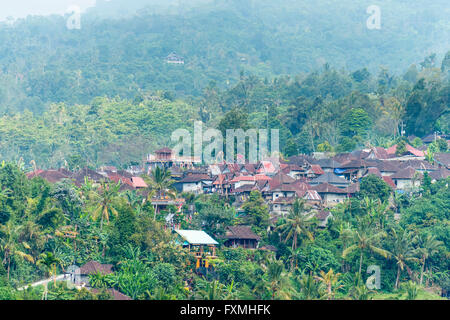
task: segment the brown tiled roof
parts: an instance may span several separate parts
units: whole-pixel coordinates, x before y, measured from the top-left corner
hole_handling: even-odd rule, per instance
[[[226,239],[248,239],[261,240],[261,238],[252,231],[250,226],[231,226],[227,228],[227,230],[225,236]]]
[[[325,173],[324,172],[320,165],[316,164],[312,164],[310,169],[311,169],[313,173],[317,175],[321,175]]]
[[[450,153],[435,153],[434,155],[434,159],[439,165],[444,166],[447,168],[450,168]]]
[[[429,175],[432,179],[436,180],[445,179],[450,176],[450,170],[447,169],[443,167],[442,167],[437,170],[430,173]]]
[[[91,180],[98,182],[102,180],[106,180],[107,178],[100,174],[88,168],[84,168],[73,174],[72,177],[76,182],[80,184],[84,184],[85,177],[87,177]]]
[[[70,177],[57,170],[36,170],[38,171],[27,173],[27,177],[31,179],[37,176],[41,177],[51,183],[55,183],[60,181],[64,179],[68,179]]]
[[[339,188],[334,186],[327,183],[323,183],[316,186],[313,186],[312,189],[317,191],[319,194],[322,193],[328,193],[343,194],[347,194],[347,191],[344,189]]]
[[[376,176],[380,178],[382,177],[382,175],[380,171],[376,166],[375,168],[371,168],[367,169],[367,170],[364,175],[364,176],[369,175],[371,174]]]
[[[166,147],[162,148],[158,150],[155,151],[155,153],[164,153],[169,154],[167,153],[172,153],[172,150],[170,148]]]
[[[383,176],[382,178],[388,185],[394,189],[396,189],[396,186],[394,182],[390,176]]]
[[[279,187],[280,185],[285,184],[289,184],[295,181],[295,179],[281,172],[280,172],[273,176],[271,181],[269,182],[271,189],[274,189]]]
[[[361,160],[351,160],[344,163],[339,167],[343,169],[359,168],[363,168],[364,166],[364,162]]]
[[[391,179],[411,179],[414,177],[416,170],[410,166],[406,168],[401,170],[400,170],[391,176],[390,175]]]
[[[133,299],[120,292],[114,289],[110,288],[111,289],[107,289],[108,293],[112,296],[113,300],[131,300]],[[98,289],[91,289],[91,291],[95,294],[97,294],[101,291]]]
[[[99,262],[91,260],[82,266],[81,266],[80,270],[80,274],[85,275],[100,273],[104,274],[108,274],[112,273],[113,264],[100,264]]]
[[[190,183],[204,181],[212,181],[212,179],[209,175],[205,174],[192,174],[188,175],[179,181],[181,183]]]

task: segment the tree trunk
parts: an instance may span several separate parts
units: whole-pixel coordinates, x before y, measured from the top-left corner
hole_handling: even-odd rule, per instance
[[[400,274],[401,270],[399,265],[398,267],[397,274],[395,285],[395,289],[398,289]]]
[[[426,260],[425,259],[424,257],[421,269],[420,279],[419,284],[422,285],[423,281],[423,277],[425,265]]]
[[[361,276],[362,268],[363,254],[363,253],[361,250],[360,257],[359,271],[359,275]]]
[[[8,263],[7,270],[7,279],[9,282],[10,276],[10,267],[11,261],[10,256],[8,253],[8,257],[7,259]]]

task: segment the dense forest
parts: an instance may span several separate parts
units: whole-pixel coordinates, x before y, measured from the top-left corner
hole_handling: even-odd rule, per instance
[[[261,192],[254,190],[239,208],[233,195],[176,193],[172,173],[158,168],[140,175],[147,187],[124,191],[120,182],[85,179],[76,183],[64,178],[54,184],[36,174],[42,169],[58,169],[69,176],[105,166],[127,169],[140,164],[146,155],[163,146],[172,147],[171,133],[178,128],[193,130],[194,121],[202,121],[205,127],[221,129],[279,128],[281,158],[318,152],[343,153],[375,146],[405,148],[407,143],[427,151],[423,163],[434,164],[433,153],[448,154],[448,143],[443,138],[425,145],[421,139],[433,133],[450,134],[450,14],[447,1],[379,1],[382,14],[382,29],[372,31],[366,27],[368,3],[351,1],[237,0],[154,1],[136,0],[101,1],[81,16],[81,29],[67,29],[67,16],[36,16],[0,23],[0,300],[93,300],[112,299],[110,288],[133,299],[162,300],[189,299],[211,300],[242,299],[441,299],[440,294],[449,292],[450,208],[449,177],[433,181],[424,173],[420,186],[406,192],[396,192],[382,179],[372,174],[359,179],[359,191],[332,208],[312,207],[298,197],[287,215],[274,218]],[[169,214],[181,229],[202,230],[218,241],[217,256],[209,261],[215,271],[203,276],[194,271],[195,256],[182,249],[167,220]],[[114,272],[90,274],[89,283],[95,290],[77,290],[60,281],[23,289],[26,285],[64,273],[71,265],[82,265],[93,260],[110,265]],[[228,226],[247,225],[260,239],[261,251],[224,247],[224,236]],[[382,269],[381,290],[371,290],[366,285],[368,267],[374,265]],[[185,205],[155,210],[152,201],[161,199],[182,198]],[[317,218],[318,209],[329,210],[332,217],[324,227]],[[173,53],[184,63],[168,63],[167,58]]]
[[[192,131],[194,121],[199,120],[209,127],[222,130],[236,128],[271,128],[280,130],[280,147],[284,156],[322,151],[348,152],[366,146],[392,146],[402,135],[402,127],[406,136],[421,138],[436,131],[449,133],[450,69],[450,53],[441,61],[437,61],[434,55],[427,57],[417,66],[412,66],[401,76],[391,75],[386,68],[372,75],[366,67],[353,72],[339,71],[326,64],[316,71],[291,77],[260,78],[251,74],[242,73],[238,82],[228,89],[220,89],[215,81],[211,81],[198,97],[178,98],[169,91],[161,90],[140,92],[130,99],[115,97],[96,97],[86,104],[53,103],[42,113],[34,113],[28,110],[4,115],[0,118],[0,154],[3,160],[16,162],[22,158],[27,168],[32,168],[30,163],[33,159],[39,168],[55,168],[63,166],[72,169],[88,166],[94,168],[104,165],[114,165],[125,168],[131,164],[140,163],[149,152],[159,147],[173,144],[170,139],[172,132],[178,128],[185,128]]]
[[[269,218],[268,209],[259,191],[253,191],[242,207],[246,212],[238,215],[231,205],[234,197],[226,198],[215,195],[183,195],[188,201],[180,212],[173,206],[156,213],[149,201],[144,202],[143,194],[135,191],[118,192],[118,184],[104,182],[99,186],[88,180],[78,188],[68,181],[51,184],[39,177],[29,180],[17,165],[4,163],[0,169],[1,196],[0,235],[0,248],[2,255],[0,266],[0,299],[30,299],[71,300],[112,299],[106,288],[113,288],[133,299],[169,300],[174,299],[201,299],[210,300],[235,299],[440,299],[433,287],[449,291],[449,215],[450,209],[449,178],[433,184],[426,182],[412,194],[395,195],[394,202],[387,201],[389,187],[376,176],[363,177],[358,195],[332,209],[333,218],[325,228],[318,228],[316,218],[309,219],[312,209],[301,200],[296,201],[289,216],[279,218],[275,224]],[[250,225],[261,238],[262,245],[277,248],[276,253],[270,251],[220,247],[211,263],[215,271],[204,276],[193,272],[194,256],[185,250],[180,250],[174,234],[164,227],[168,213],[175,213],[175,220],[183,229],[204,230],[218,239],[224,234],[226,227],[242,223]],[[112,264],[116,271],[108,274],[97,273],[89,275],[89,284],[98,291],[77,290],[60,281],[22,290],[17,290],[25,285],[62,272],[72,265],[80,265],[91,260]],[[366,271],[370,265],[377,265],[382,269],[381,290],[372,290],[365,286]],[[151,190],[172,184],[168,178],[160,179],[160,174],[154,171],[148,179]],[[196,212],[191,220],[188,213],[188,205],[194,205]],[[401,215],[399,222],[393,213],[398,210]]]
[[[382,27],[378,30],[369,30],[365,24],[370,15],[365,12],[370,3],[356,3],[350,0],[317,2],[289,0],[271,1],[229,0],[205,1],[182,1],[176,6],[161,6],[162,1],[116,1],[102,3],[81,16],[81,29],[68,29],[66,20],[71,16],[33,16],[10,23],[3,22],[0,27],[0,111],[9,112],[28,110],[39,113],[43,112],[50,103],[86,104],[98,96],[118,97],[132,99],[139,93],[157,90],[167,90],[179,97],[200,95],[211,80],[221,89],[234,87],[242,72],[271,80],[276,76],[287,75],[293,76],[318,70],[327,62],[339,71],[343,68],[352,72],[367,67],[369,72],[377,74],[382,66],[390,73],[399,75],[414,63],[419,64],[424,58],[435,53],[439,62],[448,50],[450,35],[447,1],[380,1]],[[173,51],[185,60],[185,65],[167,65],[164,59]],[[118,17],[114,12],[126,7],[130,15]]]

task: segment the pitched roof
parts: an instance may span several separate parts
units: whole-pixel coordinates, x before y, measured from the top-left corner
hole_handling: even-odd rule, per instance
[[[108,293],[112,296],[113,300],[133,300],[133,299],[126,295],[112,288],[108,288],[110,289],[107,289]],[[100,289],[91,289],[91,291],[95,294],[96,294],[100,293]]]
[[[396,189],[396,187],[395,183],[390,176],[383,176],[382,178],[391,188]]]
[[[314,165],[311,165],[310,169],[313,173],[317,175],[321,175],[325,173],[324,172],[320,165],[316,164],[312,164]]]
[[[96,261],[91,260],[82,266],[80,268],[80,274],[85,275],[100,273],[104,274],[108,274],[112,273],[113,264],[102,264]]]
[[[406,150],[410,153],[418,157],[423,157],[425,156],[424,152],[420,151],[408,144],[406,144]],[[390,154],[396,154],[397,146],[397,144],[396,144],[387,149],[387,153]]]
[[[341,166],[341,163],[338,162],[330,158],[324,158],[326,159],[322,159],[314,160],[312,163],[319,165],[320,165],[321,168],[333,168],[331,169],[337,168]]]
[[[326,193],[343,194],[347,194],[347,190],[345,189],[339,188],[334,186],[327,183],[323,183],[312,187],[312,189],[317,191],[319,194],[322,193]]]
[[[432,179],[436,180],[445,179],[450,176],[450,170],[449,170],[446,168],[442,167],[437,170],[431,172],[429,175]]]
[[[98,182],[102,180],[106,180],[106,177],[88,168],[84,168],[72,175],[72,178],[76,180],[79,184],[83,184],[86,177],[93,181]]]
[[[250,226],[231,226],[229,227],[228,227],[224,238],[231,239],[248,239],[261,240],[261,238],[252,231]]]
[[[375,147],[371,148],[371,149],[368,157],[372,157],[372,154],[375,159],[386,159],[388,158],[388,154],[386,150],[387,149],[385,149],[381,147]]]
[[[175,230],[175,232],[179,234],[182,238],[190,244],[193,245],[218,245],[218,242],[216,241],[206,233],[204,231],[194,230]]]
[[[416,172],[416,170],[410,166],[406,168],[401,170],[400,170],[391,176],[390,175],[391,179],[412,179],[414,176]]]
[[[31,172],[27,173],[27,178],[31,179],[38,176],[41,177],[51,183],[55,183],[60,181],[64,179],[68,179],[70,177],[69,176],[63,173],[58,170],[38,170]]]
[[[322,199],[316,190],[307,190],[304,195],[303,198],[307,200],[317,201],[321,201]]]
[[[177,182],[182,183],[191,183],[203,181],[212,181],[212,179],[209,175],[205,174],[191,174],[189,175],[188,175],[179,181]]]
[[[297,180],[281,172],[279,172],[274,176],[272,178],[269,182],[271,189],[274,189],[278,187],[283,184],[289,184]]]
[[[309,183],[311,185],[315,185],[323,183],[346,185],[350,184],[350,182],[330,172],[325,172],[324,174],[316,178],[311,180]]]
[[[435,153],[434,155],[434,159],[439,165],[444,166],[447,168],[450,168],[450,153]]]
[[[169,147],[166,147],[162,148],[158,150],[155,151],[155,153],[164,153],[169,154],[167,153],[172,153],[172,149],[168,148]]]
[[[371,167],[372,168],[368,168],[365,173],[364,176],[369,175],[371,174],[376,176],[380,178],[382,178],[382,175],[379,169],[376,166],[375,168]]]
[[[257,173],[275,173],[276,171],[276,169],[274,165],[271,161],[262,161],[261,160],[259,170],[258,168]]]
[[[360,168],[364,167],[364,162],[361,160],[351,160],[342,164],[339,168],[344,169],[356,168]]]
[[[148,186],[143,179],[144,178],[138,177],[132,177],[131,180],[132,183],[135,188],[147,188]]]

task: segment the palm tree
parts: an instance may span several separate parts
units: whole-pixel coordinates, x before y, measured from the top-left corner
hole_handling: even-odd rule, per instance
[[[174,182],[171,178],[171,174],[169,170],[163,169],[157,167],[151,171],[150,189],[151,190],[156,192],[156,196],[160,199],[164,198],[166,195],[174,197],[173,187],[172,186]],[[156,215],[158,211],[157,204],[155,210],[154,218],[156,221]],[[147,199],[150,200],[152,199]]]
[[[284,299],[290,299],[288,275],[284,270],[284,265],[282,261],[278,260],[272,260],[268,265],[267,269],[267,273],[269,288],[272,293],[272,300],[274,300],[276,294],[280,295]]]
[[[342,275],[339,273],[334,273],[333,269],[329,269],[328,274],[321,270],[320,272],[320,276],[315,276],[314,278],[323,284],[326,288],[327,292],[328,300],[330,300],[334,298],[334,291],[332,290],[336,290],[343,287],[344,286],[340,284],[339,277]]]
[[[101,184],[98,202],[97,203],[97,207],[93,213],[93,219],[97,220],[100,215],[101,219],[100,231],[102,231],[104,219],[109,222],[110,213],[114,214],[116,217],[118,214],[117,210],[113,206],[114,199],[117,195],[120,188],[120,182],[116,184],[114,183],[107,183],[106,181],[102,181]]]
[[[310,300],[316,299],[320,297],[319,288],[320,290],[320,283],[316,281],[312,273],[308,274],[303,273],[295,278],[294,279],[294,283],[296,283],[300,288],[300,297],[301,299]]]
[[[442,241],[438,241],[434,235],[428,235],[419,237],[419,247],[418,251],[420,252],[422,265],[419,284],[422,285],[423,281],[423,277],[426,264],[426,260],[435,254],[443,247],[443,243]]]
[[[359,219],[359,225],[358,229],[353,231],[353,235],[352,236],[354,244],[350,246],[343,250],[343,259],[350,253],[356,250],[358,250],[360,254],[359,265],[359,274],[361,274],[363,258],[364,252],[368,250],[376,253],[384,257],[384,258],[388,258],[390,253],[388,251],[376,246],[381,238],[386,236],[385,231],[379,232],[373,232],[368,225],[364,223],[363,219]]]
[[[393,257],[397,263],[397,275],[395,285],[395,289],[398,289],[400,276],[402,271],[406,268],[410,276],[413,277],[412,272],[407,263],[408,262],[418,261],[419,259],[416,258],[417,251],[413,246],[413,242],[417,239],[412,232],[405,230],[401,230],[398,232],[394,229],[392,229],[393,246],[391,252]]]
[[[61,265],[61,260],[54,255],[53,253],[49,252],[41,254],[40,258],[36,263],[36,265],[44,265],[46,269],[46,272],[49,277],[53,276],[55,287],[56,285],[56,279],[57,265]]]
[[[302,251],[301,253],[301,248],[294,249],[290,248],[288,248],[289,252],[289,256],[291,268],[291,273],[294,269],[294,260],[295,262],[295,269],[299,268],[298,267],[298,262],[299,258],[303,256]]]
[[[230,286],[225,286],[216,280],[211,282],[202,280],[199,284],[199,288],[196,293],[196,298],[203,300],[230,300],[234,296],[233,293],[234,286],[233,282]]]
[[[309,228],[313,223],[311,219],[311,215],[306,213],[305,205],[305,201],[297,199],[294,203],[290,213],[283,224],[277,227],[276,230],[279,230],[282,236],[284,236],[284,241],[286,242],[292,239],[292,251],[296,251],[297,247],[298,238],[303,235],[305,235],[312,241],[314,240],[313,236]]]
[[[0,248],[3,253],[3,263],[7,265],[7,280],[9,280],[10,276],[11,262],[11,258],[16,255],[21,257],[34,264],[34,260],[32,256],[18,249],[18,242],[19,234],[23,226],[15,225],[11,218],[6,224],[0,226],[0,234],[2,235],[0,238]],[[29,248],[27,243],[24,242],[22,243],[25,248]]]

